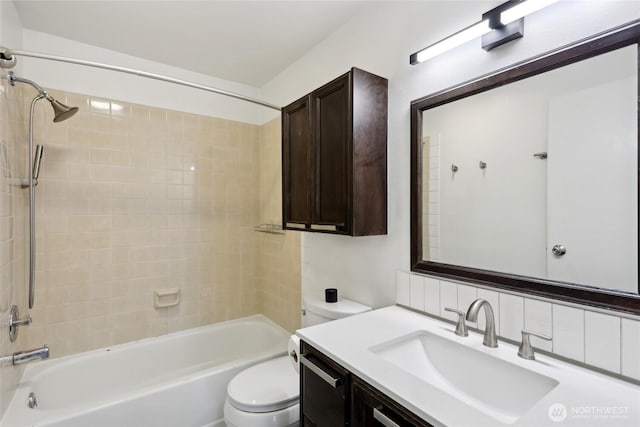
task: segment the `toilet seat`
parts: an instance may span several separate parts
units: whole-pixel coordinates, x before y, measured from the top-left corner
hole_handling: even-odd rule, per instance
[[[289,407],[298,403],[299,399],[299,376],[292,366],[288,356],[284,356],[254,365],[235,376],[230,382],[227,388],[228,401],[234,407],[242,411],[257,413],[272,412]]]

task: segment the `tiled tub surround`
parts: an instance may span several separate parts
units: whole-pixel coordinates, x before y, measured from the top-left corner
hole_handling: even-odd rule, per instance
[[[458,315],[445,311],[445,306],[465,311],[476,298],[482,298],[490,302],[495,315],[496,331],[499,336],[520,343],[522,328],[554,337],[551,343],[532,337],[531,342],[534,347],[585,365],[640,381],[640,318],[614,312],[605,314],[601,311],[593,311],[586,307],[564,304],[560,301],[540,300],[527,295],[502,292],[472,285],[442,280],[437,278],[399,271],[396,278],[398,304],[442,318],[455,321]],[[477,324],[468,322],[468,325],[484,331],[485,316],[481,313]]]
[[[258,260],[270,257],[299,258],[295,250],[298,235],[272,236],[288,244],[265,244],[253,227],[260,222],[260,194],[278,183],[261,183],[260,159],[262,138],[279,139],[279,127],[263,132],[260,126],[58,91],[50,91],[55,98],[66,104],[80,107],[78,114],[66,122],[52,123],[48,104],[40,104],[36,110],[35,142],[45,147],[37,195],[37,277],[35,306],[31,313],[34,323],[21,331],[20,349],[49,344],[53,358],[257,313],[280,313],[273,319],[292,331],[298,324],[287,315],[295,310],[278,303],[285,291],[272,288],[278,275],[290,277],[290,284],[299,284],[299,278],[287,271],[295,262],[280,264],[275,278],[263,279],[267,273]],[[158,309],[153,308],[153,290],[180,287],[181,301],[177,307]],[[23,105],[12,104],[10,108],[26,111],[34,91],[23,90]],[[264,250],[281,250],[272,255],[263,255]],[[299,297],[295,314],[299,318]]]

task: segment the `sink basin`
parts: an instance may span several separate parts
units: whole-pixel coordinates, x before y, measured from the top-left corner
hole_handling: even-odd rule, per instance
[[[558,385],[558,381],[449,339],[424,331],[420,331],[371,347],[370,351],[403,370],[456,398],[468,405],[503,423],[510,424],[516,421],[548,393]]]

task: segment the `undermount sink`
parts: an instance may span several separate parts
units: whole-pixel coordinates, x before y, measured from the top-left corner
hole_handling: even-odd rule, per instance
[[[509,424],[516,421],[559,384],[556,380],[519,366],[457,342],[425,331],[419,331],[372,347],[368,349],[382,358],[414,376],[438,388],[468,405],[503,423]]]

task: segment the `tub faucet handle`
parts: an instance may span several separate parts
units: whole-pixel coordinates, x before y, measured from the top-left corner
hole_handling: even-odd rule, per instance
[[[9,336],[10,342],[14,342],[17,338],[18,331],[18,327],[24,325],[30,325],[32,321],[32,317],[28,315],[24,318],[20,318],[19,310],[17,306],[13,305],[10,310],[9,327]]]

